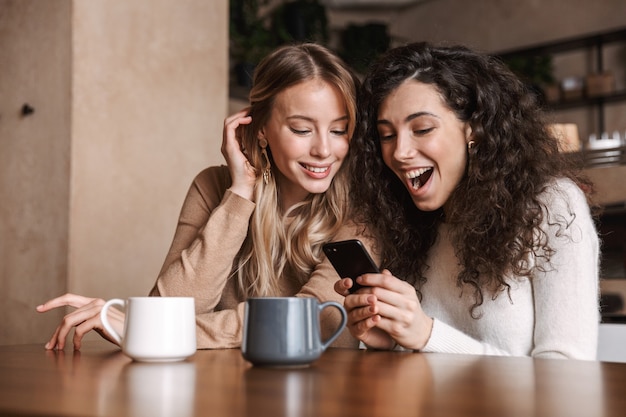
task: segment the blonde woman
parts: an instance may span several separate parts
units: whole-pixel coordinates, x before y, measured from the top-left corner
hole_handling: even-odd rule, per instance
[[[224,124],[222,151],[228,165],[207,168],[194,179],[183,205],[173,241],[158,278],[150,294],[154,296],[194,296],[196,303],[198,348],[231,348],[240,346],[244,300],[252,296],[291,296],[316,297],[321,300],[344,301],[332,288],[338,277],[321,250],[322,243],[359,236],[370,247],[368,239],[358,235],[359,229],[348,221],[348,183],[346,170],[349,142],[355,127],[358,80],[339,58],[322,46],[311,44],[284,46],[271,54],[256,68],[249,107],[227,118]],[[72,327],[76,327],[74,341],[75,348],[86,331],[94,329],[110,340],[103,330],[98,315],[104,301],[67,294],[37,308],[42,312],[65,304],[79,308],[65,318],[46,347],[63,349],[65,338]],[[339,314],[328,310],[322,318],[323,333],[328,334],[339,325]],[[359,343],[345,331],[335,342],[335,346],[356,347]],[[121,313],[116,321],[121,330],[124,318]]]

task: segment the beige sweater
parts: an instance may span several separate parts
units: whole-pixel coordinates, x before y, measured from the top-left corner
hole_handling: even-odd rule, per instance
[[[248,231],[248,225],[255,207],[254,203],[227,190],[231,182],[227,166],[217,166],[205,169],[194,179],[183,205],[173,241],[158,278],[149,295],[156,296],[194,296],[196,305],[197,339],[197,348],[231,348],[240,347],[242,338],[244,297],[238,290],[236,278],[231,278],[233,262],[243,243]],[[281,296],[315,297],[321,301],[333,300],[343,304],[343,298],[334,291],[333,284],[340,278],[326,258],[315,269],[303,287],[292,277],[286,276],[282,283]],[[333,308],[326,308],[321,319],[322,334],[326,337],[339,326],[340,314]],[[373,248],[370,241],[358,234],[355,225],[345,225],[333,240],[360,238],[371,252]],[[358,343],[345,329],[332,346],[358,348]],[[376,253],[372,252],[377,261]]]

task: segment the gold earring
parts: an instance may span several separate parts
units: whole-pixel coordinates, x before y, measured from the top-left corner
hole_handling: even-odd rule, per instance
[[[467,145],[468,149],[469,150],[470,150],[474,149],[475,145],[475,141],[474,140],[470,140]]]
[[[267,140],[264,138],[259,139],[259,144],[261,148],[261,153],[264,160],[263,164],[265,165],[262,175],[264,183],[267,185],[271,176],[271,163],[266,149],[268,145]]]

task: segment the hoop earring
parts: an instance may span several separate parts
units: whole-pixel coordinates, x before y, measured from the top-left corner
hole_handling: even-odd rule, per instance
[[[271,174],[271,163],[266,149],[268,145],[267,141],[264,137],[259,140],[259,145],[261,148],[261,153],[264,160],[263,164],[264,166],[262,175],[264,184],[268,185]]]
[[[475,142],[474,140],[470,140],[467,145],[468,150],[471,150],[475,148]]]

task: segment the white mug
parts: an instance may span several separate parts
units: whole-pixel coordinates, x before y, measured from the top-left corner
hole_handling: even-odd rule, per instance
[[[111,336],[121,346],[124,353],[136,361],[156,362],[175,361],[182,360],[194,354],[196,350],[195,306],[193,297],[131,297],[126,300],[120,299],[112,299],[106,302],[101,311],[101,320],[104,327]],[[119,333],[110,325],[107,314],[108,309],[115,304],[126,311],[123,335]]]

